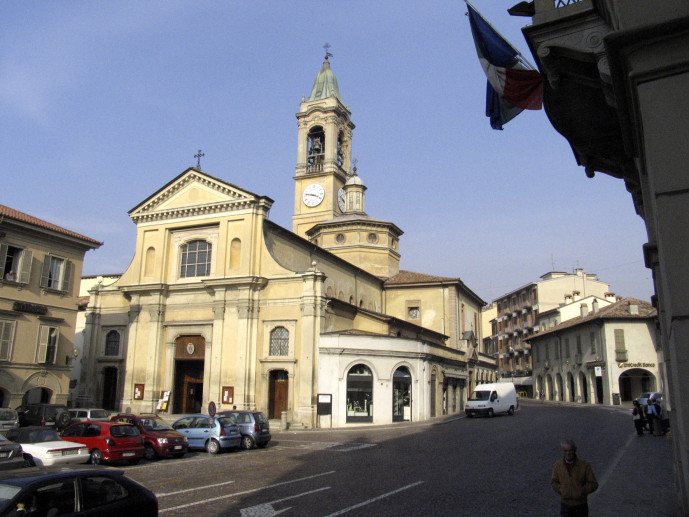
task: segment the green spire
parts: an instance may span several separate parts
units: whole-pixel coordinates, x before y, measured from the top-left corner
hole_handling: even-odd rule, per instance
[[[340,95],[337,80],[329,65],[328,56],[327,54],[320,71],[315,78],[311,93],[308,98],[308,101],[320,100],[329,98],[332,92],[338,100],[344,104]]]

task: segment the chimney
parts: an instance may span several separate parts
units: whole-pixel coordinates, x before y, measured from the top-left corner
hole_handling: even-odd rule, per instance
[[[639,315],[639,307],[637,304],[633,304],[631,302],[628,306],[629,310],[629,313],[632,315]]]
[[[585,302],[580,305],[581,315],[582,318],[587,316],[588,314],[588,306]]]
[[[592,311],[593,313],[597,313],[598,311],[598,303],[597,299],[594,298],[593,302],[592,300]]]
[[[575,302],[579,300],[580,298],[580,292],[578,291],[573,291],[573,299]]]
[[[606,301],[613,302],[615,302],[615,294],[611,292],[606,292],[604,295]]]
[[[565,294],[564,296],[565,300],[565,304],[568,304],[572,302],[572,295],[570,294]]]

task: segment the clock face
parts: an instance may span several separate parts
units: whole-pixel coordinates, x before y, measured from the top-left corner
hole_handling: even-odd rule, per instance
[[[325,193],[323,188],[320,184],[312,183],[305,188],[303,192],[302,198],[305,205],[309,207],[314,207],[318,205],[322,202]]]
[[[344,213],[345,209],[345,193],[343,188],[338,189],[338,205],[340,209],[340,211]]]

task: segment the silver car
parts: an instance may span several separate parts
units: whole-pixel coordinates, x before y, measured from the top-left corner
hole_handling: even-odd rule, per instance
[[[241,448],[245,450],[251,449],[255,446],[262,448],[266,446],[271,439],[270,428],[268,420],[262,412],[256,411],[233,410],[231,411],[223,411],[218,413],[218,417],[228,417],[239,429],[242,436],[241,444]]]
[[[74,408],[69,410],[69,412],[71,419],[71,423],[87,421],[105,421],[109,420],[110,412],[100,408]]]
[[[19,427],[19,419],[18,414],[15,410],[8,408],[0,408],[0,433],[4,433],[5,431]]]

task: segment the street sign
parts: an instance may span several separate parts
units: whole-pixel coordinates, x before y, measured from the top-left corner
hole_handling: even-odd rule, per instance
[[[208,412],[210,417],[214,417],[216,413],[216,405],[212,400],[210,403],[209,401]]]

